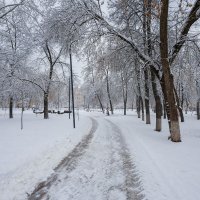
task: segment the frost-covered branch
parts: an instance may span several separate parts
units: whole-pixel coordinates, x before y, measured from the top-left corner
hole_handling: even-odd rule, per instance
[[[170,60],[170,64],[172,64],[177,56],[177,55],[185,42],[187,41],[187,36],[189,32],[191,27],[200,17],[200,0],[196,0],[196,1],[193,6],[184,24],[179,37],[178,41],[173,47],[171,53]]]

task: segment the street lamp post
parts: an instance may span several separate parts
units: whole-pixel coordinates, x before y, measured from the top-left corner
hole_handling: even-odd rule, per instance
[[[71,89],[72,101],[72,105],[73,119],[73,128],[75,128],[75,119],[74,104],[74,97],[73,82],[73,78],[72,63],[72,58],[71,47],[72,43],[71,42],[69,49],[70,62],[70,66],[71,78]]]

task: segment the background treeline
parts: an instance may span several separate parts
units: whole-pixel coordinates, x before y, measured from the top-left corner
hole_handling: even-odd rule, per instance
[[[0,32],[0,88],[0,101],[3,108],[9,104],[11,118],[13,105],[20,101],[30,105],[32,100],[35,104],[43,104],[44,118],[48,118],[49,103],[54,106],[62,107],[68,99],[69,77],[69,67],[66,60],[70,51],[86,61],[87,65],[83,69],[84,81],[81,90],[85,107],[98,107],[104,112],[107,108],[113,115],[115,107],[123,107],[125,116],[127,107],[136,108],[138,114],[147,124],[151,123],[150,108],[156,112],[156,131],[161,131],[162,116],[168,118],[170,137],[173,142],[181,142],[180,126],[179,121],[184,121],[184,111],[197,109],[197,119],[200,119],[199,107],[200,101],[200,81],[199,77],[200,69],[200,62],[199,57],[200,53],[199,34],[200,0],[182,0],[174,2],[167,0],[117,0],[104,2],[103,0],[91,0],[47,1],[25,0],[11,4],[0,3],[0,21],[1,25]]]

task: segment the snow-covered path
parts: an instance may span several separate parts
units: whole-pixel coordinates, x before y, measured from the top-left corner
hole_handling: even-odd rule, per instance
[[[84,199],[91,200],[114,200],[118,199],[122,200],[127,199],[138,200],[143,199],[142,190],[140,185],[139,178],[137,174],[127,146],[122,134],[118,126],[112,122],[104,118],[97,115],[92,118],[92,127],[88,135],[85,136],[82,140],[55,169],[55,173],[45,181],[39,184],[29,197],[29,200],[38,200],[43,199],[58,200],[80,200]]]
[[[0,115],[0,122],[1,126],[0,137],[0,200],[27,200],[27,194],[29,194],[29,199],[80,200],[101,200],[108,199],[119,200],[128,199],[169,200],[188,200],[199,199],[200,184],[200,175],[199,171],[200,167],[200,136],[199,122],[191,112],[185,116],[185,122],[181,124],[182,134],[182,143],[173,143],[167,140],[169,134],[167,120],[163,120],[163,131],[159,133],[154,131],[155,117],[152,113],[152,125],[147,125],[137,117],[136,111],[129,111],[125,117],[120,109],[111,116],[106,116],[99,112],[80,112],[80,120],[77,120],[76,129],[73,129],[71,121],[66,115],[51,115],[49,120],[43,120],[41,116],[36,116],[27,111],[24,116],[25,124],[23,132],[19,127],[20,121],[20,115],[15,114],[15,118],[11,121]]]

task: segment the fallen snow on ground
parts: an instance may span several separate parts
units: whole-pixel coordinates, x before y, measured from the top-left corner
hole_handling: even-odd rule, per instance
[[[99,199],[99,200],[108,199],[122,200],[126,198],[123,188],[125,179],[129,176],[124,174],[126,170],[122,170],[123,157],[119,150],[124,148],[123,144],[127,144],[127,151],[133,163],[140,178],[146,199],[151,200],[195,200],[199,199],[200,183],[200,127],[195,115],[191,113],[185,116],[185,123],[181,123],[182,143],[173,143],[167,139],[168,133],[167,120],[163,120],[163,132],[154,132],[155,116],[152,114],[152,125],[147,125],[136,117],[136,111],[129,111],[127,116],[123,116],[121,111],[111,116],[106,116],[98,112],[81,112],[79,121],[77,124],[77,129],[73,130],[72,125],[67,115],[50,115],[50,120],[43,120],[41,115],[36,116],[30,113],[24,114],[24,130],[20,131],[20,116],[16,114],[15,119],[10,120],[5,117],[3,113],[0,113],[0,200],[24,200],[26,197],[26,192],[30,193],[39,182],[44,181],[55,171],[53,170],[62,159],[69,154],[76,145],[89,131],[91,127],[91,120],[86,116],[91,116],[97,120],[99,125],[90,144],[84,154],[78,161],[75,167],[67,174],[61,174],[60,187],[54,185],[49,192],[53,200],[69,200],[74,199],[78,200]],[[112,128],[107,120],[111,121],[116,128]],[[116,132],[120,132],[120,137],[116,136]],[[62,182],[62,175],[66,180]]]
[[[142,192],[136,170],[130,157],[129,150],[125,147],[127,146],[120,130],[115,124],[101,117],[93,117],[93,131],[74,149],[72,153],[65,158],[61,165],[56,169],[54,174],[46,181],[40,184],[38,188],[34,191],[29,200],[41,199],[58,200],[95,200],[114,200],[118,199],[123,200],[129,199],[130,200],[143,200]]]
[[[91,128],[91,121],[89,118],[82,116],[76,124],[77,128],[75,129],[72,128],[72,120],[69,120],[67,114],[62,115],[52,114],[50,115],[50,119],[46,120],[43,119],[43,115],[36,115],[31,112],[26,111],[24,115],[24,129],[20,130],[20,113],[15,112],[14,119],[8,119],[8,116],[1,112],[0,115],[0,168],[0,200],[22,200],[26,199],[27,195],[26,193],[30,193],[39,182],[46,179],[53,171],[53,170],[58,164],[74,147]]]
[[[200,191],[200,139],[200,125],[198,120],[196,120],[196,115],[190,113],[185,116],[185,122],[181,123],[182,143],[173,143],[166,138],[169,136],[167,120],[163,120],[163,132],[157,132],[153,131],[155,123],[155,116],[152,116],[152,125],[147,125],[136,117],[136,112],[128,112],[128,116],[123,116],[118,113],[110,117],[109,119],[120,127],[123,133],[136,165],[140,172],[146,197],[150,200],[175,200],[179,199],[184,200],[195,200],[200,199],[199,191]]]

